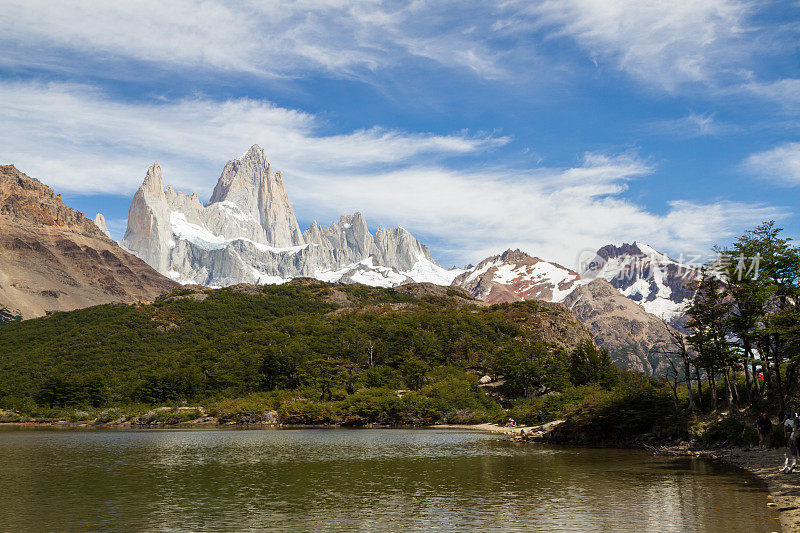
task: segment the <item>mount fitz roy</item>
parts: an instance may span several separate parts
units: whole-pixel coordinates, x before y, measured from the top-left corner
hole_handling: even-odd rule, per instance
[[[242,156],[227,163],[207,205],[203,205],[195,194],[187,195],[164,184],[160,166],[156,162],[149,168],[143,183],[134,196],[129,212],[127,230],[120,244],[160,272],[179,282],[215,286],[226,286],[239,283],[281,283],[300,276],[312,277],[325,281],[355,282],[388,287],[410,282],[429,282],[448,286],[461,271],[446,270],[434,261],[427,247],[402,228],[379,228],[372,236],[361,213],[343,216],[331,226],[320,226],[315,222],[302,233],[286,193],[281,171],[275,172],[261,147],[255,145]]]
[[[567,307],[593,332],[596,344],[608,349],[618,365],[653,374],[663,371],[668,362],[652,349],[671,340],[663,320],[679,327],[686,302],[692,297],[691,284],[698,273],[642,243],[604,246],[581,273],[514,249],[491,257],[468,269],[445,269],[433,260],[427,247],[402,228],[379,228],[372,235],[362,214],[345,215],[328,227],[314,223],[301,232],[287,195],[282,174],[273,169],[262,148],[254,144],[247,153],[227,163],[207,205],[202,204],[196,194],[187,195],[165,184],[160,166],[154,162],[134,197],[129,212],[127,229],[121,245],[166,276],[181,283],[218,287],[244,283],[282,283],[296,277],[310,277],[329,282],[358,283],[375,286],[390,287],[413,282],[425,282],[459,288],[487,304],[532,300],[559,302]],[[94,220],[106,232],[102,214]]]

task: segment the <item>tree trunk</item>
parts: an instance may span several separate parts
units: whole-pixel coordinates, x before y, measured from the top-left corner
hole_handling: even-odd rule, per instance
[[[781,412],[786,412],[785,400],[784,396],[783,385],[781,375],[781,371],[780,366],[781,360],[777,348],[773,352],[773,359],[775,367],[775,377],[776,391],[778,399],[779,408]]]
[[[688,407],[688,411],[691,412],[695,409],[692,386],[691,369],[690,363],[688,359],[684,358],[684,373],[687,389]]]
[[[752,366],[752,373],[751,370],[751,362],[752,356],[749,339],[743,337],[743,344],[745,359],[743,363],[743,367],[745,375],[748,400],[751,406],[754,405],[755,395],[757,391],[757,382],[755,370],[755,365]]]
[[[703,395],[702,386],[702,382],[699,368],[695,366],[695,375],[698,386],[698,405],[700,410],[702,411],[704,410]]]
[[[787,366],[786,383],[786,393],[787,397],[792,397],[797,387],[798,381],[798,366],[796,363],[792,363]]]
[[[712,404],[711,406],[712,412],[716,412],[718,408],[717,392],[716,387],[714,376],[712,371],[707,371],[707,377],[711,391],[711,400]]]
[[[730,380],[729,373],[729,369],[725,368],[723,372],[723,377],[726,388],[727,396],[727,404],[731,415],[735,409],[735,402]]]
[[[745,378],[745,384],[748,403],[752,405],[753,403],[753,397],[752,384],[750,372],[749,367],[745,360],[743,367],[743,371]]]
[[[754,361],[751,365],[751,369],[753,378],[754,399],[760,401],[763,396],[763,373],[762,376],[762,380],[759,380],[758,375],[757,365]]]
[[[739,406],[741,405],[741,398],[739,392],[737,374],[735,367],[732,368],[731,375],[731,380],[734,398],[736,405]]]
[[[680,412],[679,402],[678,398],[677,389],[678,387],[677,378],[676,376],[675,382],[670,381],[670,385],[673,393],[673,399],[674,407],[676,414]]]
[[[765,350],[763,346],[760,346],[759,349],[761,353],[761,362],[763,377],[763,381],[761,385],[762,393],[762,397],[766,398],[768,402],[775,402],[775,388],[773,383],[772,372],[770,361],[769,351]]]

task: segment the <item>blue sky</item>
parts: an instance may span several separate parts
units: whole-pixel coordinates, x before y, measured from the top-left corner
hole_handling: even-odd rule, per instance
[[[725,243],[763,219],[776,218],[791,236],[800,236],[800,223],[794,213],[800,187],[800,4],[795,2],[572,0],[533,2],[337,2],[310,0],[287,3],[192,1],[115,3],[0,0],[0,163],[11,163],[54,188],[69,204],[91,215],[103,211],[115,238],[122,238],[130,199],[153,160],[160,161],[167,182],[207,199],[224,165],[256,143],[264,147],[275,168],[283,170],[289,196],[303,228],[314,219],[327,224],[342,214],[362,210],[372,228],[398,224],[412,231],[444,265],[475,263],[510,246],[572,267],[580,251],[636,239],[684,259]]]

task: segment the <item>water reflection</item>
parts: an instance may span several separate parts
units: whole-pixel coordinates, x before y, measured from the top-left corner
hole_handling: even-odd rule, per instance
[[[0,530],[129,529],[319,530],[494,529],[505,531],[601,530],[614,531],[773,531],[779,524],[754,478],[701,460],[654,458],[643,452],[522,446],[500,440],[496,436],[460,431],[415,430],[288,430],[268,431],[0,432]]]

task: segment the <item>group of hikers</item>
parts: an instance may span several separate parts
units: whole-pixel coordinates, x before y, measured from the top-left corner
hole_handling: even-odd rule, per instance
[[[537,416],[537,423],[539,424],[543,424],[544,422],[544,414],[542,410],[539,410]],[[515,419],[511,418],[509,418],[505,426],[506,427],[517,427],[517,425]]]
[[[800,445],[800,418],[797,413],[790,413],[785,419],[783,423],[783,429],[787,444],[788,452],[785,456],[785,461],[781,471],[784,473],[792,473],[797,468],[798,448]],[[759,414],[754,424],[758,434],[760,447],[766,448],[770,447],[772,431],[772,423],[767,415],[763,414]]]

